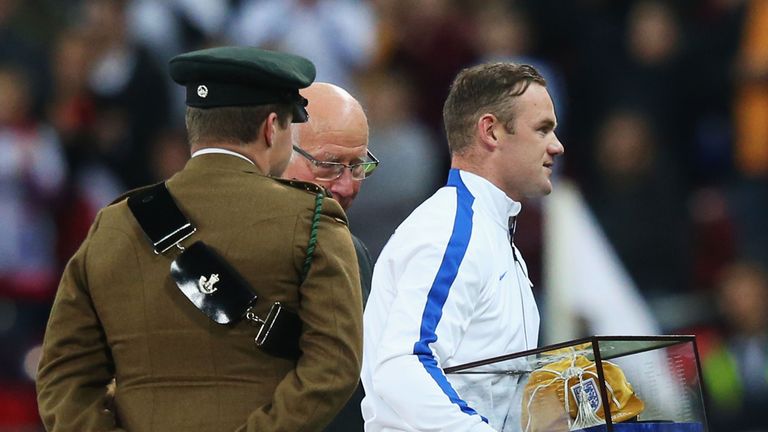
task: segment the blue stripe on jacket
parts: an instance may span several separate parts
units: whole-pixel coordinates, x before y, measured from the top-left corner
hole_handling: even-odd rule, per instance
[[[471,237],[473,213],[472,206],[475,199],[463,182],[458,169],[450,169],[447,185],[455,187],[457,194],[457,207],[453,230],[437,274],[429,291],[425,308],[422,316],[419,341],[415,343],[413,351],[426,370],[452,402],[460,407],[461,411],[470,415],[478,414],[475,410],[468,406],[466,402],[462,400],[451,386],[437,362],[429,345],[437,341],[436,328],[442,316],[442,311],[452,285],[457,276],[458,270],[466,252]],[[488,419],[481,417],[487,424]]]

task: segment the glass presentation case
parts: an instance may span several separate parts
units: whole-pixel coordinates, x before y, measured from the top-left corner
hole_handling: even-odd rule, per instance
[[[547,432],[583,431],[588,432],[708,432],[703,399],[701,374],[695,338],[691,336],[594,336],[444,369],[446,375],[464,402],[481,415],[498,431]]]

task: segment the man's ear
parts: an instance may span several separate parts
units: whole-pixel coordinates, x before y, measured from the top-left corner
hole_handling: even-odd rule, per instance
[[[500,123],[496,116],[487,112],[486,114],[481,115],[476,124],[476,132],[481,143],[488,149],[495,149],[498,145],[497,128]]]
[[[273,112],[269,114],[264,123],[264,129],[263,134],[267,148],[271,148],[274,138],[276,132],[276,128],[279,127],[279,122],[278,117],[276,113]]]

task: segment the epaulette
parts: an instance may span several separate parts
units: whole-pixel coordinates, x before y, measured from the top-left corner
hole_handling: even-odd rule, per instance
[[[143,186],[138,188],[133,189],[126,192],[119,196],[114,200],[107,205],[110,206],[118,203],[126,199],[135,194],[153,187],[157,185],[156,184],[152,184],[152,185]]]
[[[325,188],[317,184],[310,182],[301,181],[293,179],[273,178],[275,180],[281,183],[297,189],[303,190],[307,192],[312,194],[316,194],[320,193],[327,197],[331,197],[331,193]]]

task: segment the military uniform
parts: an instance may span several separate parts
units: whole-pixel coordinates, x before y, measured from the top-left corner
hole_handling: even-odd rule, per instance
[[[365,394],[362,384],[359,384],[354,392],[347,402],[338,414],[325,429],[325,432],[356,432],[364,430],[364,423],[361,412],[361,404]],[[352,234],[352,239],[357,257],[361,286],[361,291],[364,308],[370,293],[373,265],[373,261],[367,248],[359,238]]]
[[[216,324],[192,304],[177,287],[169,273],[170,262],[179,251],[156,255],[124,199],[100,211],[88,236],[65,270],[48,324],[38,376],[38,399],[41,416],[49,431],[299,431],[321,430],[333,418],[357,385],[362,351],[362,303],[356,257],[343,212],[337,201],[324,197],[312,263],[305,280],[301,280],[319,186],[297,183],[298,188],[261,174],[254,164],[235,155],[216,153],[194,156],[183,169],[165,183],[180,209],[198,228],[184,245],[200,239],[224,257],[260,295],[254,310],[263,317],[274,300],[297,312],[303,325],[299,344],[301,355],[287,359],[268,355],[253,344],[258,329],[244,319],[229,325]],[[107,385],[114,378],[117,385],[111,410],[105,409]]]

